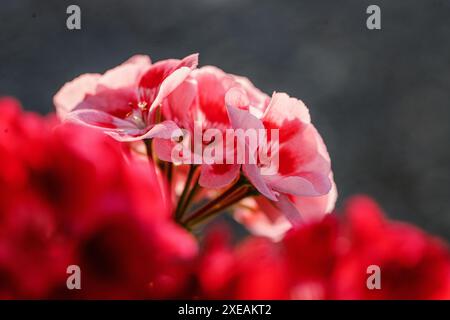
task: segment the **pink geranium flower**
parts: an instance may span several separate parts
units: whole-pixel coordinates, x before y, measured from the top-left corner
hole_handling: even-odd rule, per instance
[[[181,60],[173,59],[165,60],[152,64],[148,56],[138,55],[134,56],[119,66],[108,71],[104,74],[85,74],[64,85],[54,97],[54,102],[59,117],[65,120],[79,123],[99,129],[116,139],[122,141],[136,141],[155,137],[170,138],[173,131],[179,129],[173,121],[165,121],[158,123],[156,110],[163,102],[186,78],[198,62],[198,54],[193,54]]]
[[[243,91],[238,89],[231,89],[227,94],[226,101],[231,124],[236,129],[266,129],[270,141],[270,129],[279,129],[279,139],[278,152],[270,154],[270,158],[278,157],[278,170],[272,174],[262,174],[265,164],[258,159],[258,150],[252,150],[244,139],[237,140],[246,149],[248,154],[258,160],[253,163],[243,163],[242,169],[247,178],[260,193],[272,201],[276,201],[276,205],[294,225],[299,223],[300,217],[297,209],[288,196],[313,197],[322,196],[328,194],[332,187],[330,159],[324,143],[320,135],[312,124],[308,110],[300,100],[290,97],[284,93],[274,93],[270,102],[262,113],[251,107],[250,101]]]
[[[218,68],[211,66],[206,66],[192,71],[188,78],[165,100],[163,109],[165,118],[173,121],[180,127],[186,130],[192,139],[195,127],[203,134],[208,129],[218,130],[223,135],[224,149],[222,153],[224,157],[229,152],[234,150],[227,150],[225,134],[225,130],[232,128],[228,115],[225,100],[226,93],[232,88],[238,88],[244,91],[251,104],[252,108],[261,109],[267,104],[269,97],[256,88],[247,78],[227,73]],[[240,164],[227,164],[224,160],[222,164],[216,163],[208,164],[203,161],[199,181],[200,185],[207,188],[219,188],[226,187],[238,177],[240,172]],[[175,142],[162,139],[156,139],[155,146],[159,157],[166,161],[173,161],[172,154]],[[187,150],[188,158],[194,157],[195,150]],[[213,141],[203,141],[204,148]]]

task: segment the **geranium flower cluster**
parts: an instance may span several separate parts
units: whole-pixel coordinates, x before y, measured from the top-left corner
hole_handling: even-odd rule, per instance
[[[158,161],[171,187],[173,177],[185,174],[187,179],[181,179],[182,194],[173,194],[178,205],[174,217],[191,229],[208,218],[251,195],[260,195],[275,207],[270,217],[254,214],[251,219],[239,219],[257,232],[278,237],[292,225],[296,225],[313,215],[323,215],[333,209],[337,194],[332,177],[330,161],[324,142],[311,122],[308,110],[302,102],[283,93],[275,93],[270,97],[259,90],[246,78],[226,73],[217,68],[208,66],[197,69],[198,55],[191,55],[181,60],[171,59],[152,64],[148,56],[135,56],[119,66],[102,74],[89,74],[83,75],[68,83],[55,95],[54,101],[58,115],[63,121],[74,122],[97,129],[121,142],[135,142],[135,149],[144,143],[151,162]],[[196,212],[186,213],[195,197],[202,190],[210,194],[219,191],[219,195]],[[174,164],[188,164],[189,168],[174,168]],[[200,137],[192,147],[191,139],[199,135],[195,131],[200,132]]]
[[[264,94],[244,77],[233,75],[211,66],[198,68],[198,55],[192,55],[180,60],[172,59],[152,63],[148,56],[136,56],[103,74],[85,74],[64,85],[54,97],[56,113],[44,117],[22,111],[18,102],[11,98],[0,99],[0,298],[95,298],[364,299],[379,298],[450,299],[450,258],[445,244],[411,226],[386,220],[378,206],[370,198],[358,197],[349,200],[340,217],[333,212],[337,194],[329,156],[322,138],[312,123],[308,110],[302,102],[284,93]],[[251,232],[247,238],[232,247],[233,232],[218,223],[209,231],[199,228],[222,214],[231,214]],[[367,287],[367,268],[376,264],[382,271],[382,289],[372,290]],[[81,290],[70,290],[66,285],[69,265],[78,265],[82,272]]]

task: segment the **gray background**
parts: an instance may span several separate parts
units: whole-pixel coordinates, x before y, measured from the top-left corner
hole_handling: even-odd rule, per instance
[[[412,222],[429,231],[450,239],[450,150],[449,146],[450,128],[450,0],[368,1],[304,1],[234,0],[120,1],[2,0],[0,6],[0,95],[14,95],[24,103],[25,108],[45,113],[52,110],[51,96],[67,81],[84,72],[101,72],[116,65],[136,53],[147,53],[155,60],[171,57],[182,57],[193,52],[200,52],[200,65],[215,64],[227,71],[248,76],[265,92],[285,91],[304,100],[309,107],[314,121],[328,145],[340,194],[339,204],[350,194],[367,193],[379,200],[391,217]],[[378,4],[382,10],[382,31],[370,31],[365,28],[366,9],[369,4]],[[66,6],[77,3],[82,9],[82,31],[66,30]]]

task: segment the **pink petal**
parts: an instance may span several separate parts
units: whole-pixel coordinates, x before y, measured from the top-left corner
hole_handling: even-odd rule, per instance
[[[115,117],[105,112],[96,110],[84,109],[82,110],[77,110],[69,113],[66,117],[66,121],[82,124],[102,131],[119,141],[129,141],[129,142],[142,140],[156,137],[166,139],[170,138],[180,130],[178,126],[173,121],[165,121],[154,126],[149,129],[141,129],[137,127],[132,122]]]
[[[151,142],[153,143],[153,147],[159,159],[164,160],[162,161],[172,162],[172,151],[174,150],[175,144],[176,143],[169,139],[162,139],[156,138]]]
[[[227,108],[232,126],[235,130],[239,129],[248,130],[246,129],[264,130],[264,127],[261,121],[247,111],[238,109],[228,104]],[[277,197],[267,185],[260,173],[260,168],[255,164],[246,163],[242,167],[244,172],[249,180],[258,191],[270,199],[276,201]],[[249,155],[255,157],[256,149],[251,150],[246,140],[240,142],[238,138],[239,148],[245,148],[246,157],[245,161],[249,161]],[[237,97],[231,97],[235,100]]]
[[[297,227],[303,223],[302,214],[294,204],[289,199],[286,195],[281,194],[278,201],[274,202],[262,197],[257,197],[254,205],[248,209],[238,208],[235,216],[237,220],[245,225],[249,230],[258,235],[266,236],[278,242],[283,236],[292,226]]]
[[[261,130],[265,130],[263,123],[257,118],[253,115],[248,112],[249,111],[239,109],[231,105],[227,105],[227,109],[231,124],[234,129],[243,129],[245,130],[250,129]],[[238,91],[233,91],[232,94],[233,94],[232,99],[235,100],[241,100],[246,98],[239,98],[235,96]]]
[[[187,130],[178,128],[177,129],[171,128],[171,138],[166,138],[156,137],[153,141],[153,147],[156,153],[160,159],[164,161],[171,162],[179,164],[193,164],[193,155],[191,151],[190,140],[191,140],[189,132]]]
[[[279,162],[278,174],[274,176],[269,176],[265,178],[275,190],[296,195],[315,196],[327,194],[331,187],[331,183],[329,179],[329,174],[331,171],[330,160],[319,134],[315,128],[309,124],[300,131],[296,133],[287,141],[280,145],[278,156]],[[280,130],[280,135],[282,134],[282,130]]]
[[[252,184],[258,191],[269,199],[275,201],[277,201],[277,196],[267,184],[260,173],[260,168],[257,167],[257,165],[251,164],[244,164],[243,166],[242,164],[243,171],[246,176]]]
[[[238,87],[234,87],[227,91],[227,92],[225,96],[225,101],[227,106],[230,106],[241,109],[248,110],[248,109],[250,102],[249,98],[247,94],[244,89]]]
[[[199,183],[202,187],[209,188],[220,188],[225,187],[232,183],[239,175],[240,165],[236,164],[215,164],[211,165],[203,164],[202,163],[200,176]]]
[[[171,74],[171,73],[180,68],[185,67],[192,69],[196,68],[198,61],[198,54],[193,54],[188,56],[181,60],[175,59],[168,59],[159,61],[152,66],[145,74],[143,74],[139,82],[139,87],[145,89],[154,89],[158,88],[165,78]]]
[[[191,69],[195,69],[198,65],[198,59],[199,55],[198,53],[194,53],[182,59],[179,65],[179,67],[184,66],[188,67]]]
[[[196,83],[192,79],[188,79],[181,83],[167,98],[164,105],[163,110],[165,117],[177,123],[183,127],[188,129],[193,130],[192,122],[194,119],[192,112],[193,104],[197,96],[197,87]]]
[[[321,219],[324,215],[330,213],[334,208],[338,195],[336,185],[333,180],[331,173],[330,179],[332,182],[332,187],[330,191],[326,194],[321,196],[307,197],[294,197],[294,204],[298,209],[305,221],[312,221]]]
[[[167,120],[152,126],[148,131],[141,135],[137,136],[133,136],[123,137],[121,141],[137,141],[147,139],[158,138],[165,139],[169,139],[174,136],[181,136],[182,132],[180,128],[172,121]]]
[[[265,130],[265,129],[261,121],[247,111],[239,109],[230,105],[227,105],[227,109],[230,121],[233,129],[236,130],[255,130],[256,137],[258,135],[258,131],[261,130]],[[238,148],[244,148],[246,156],[246,162],[251,156],[254,164],[256,160],[256,154],[258,146],[256,142],[249,145],[249,141],[238,136]],[[233,91],[232,94],[233,96],[229,98],[236,102],[237,100],[244,101],[243,98],[236,97],[237,91]]]
[[[287,219],[292,225],[292,226],[296,227],[302,224],[303,220],[302,219],[301,214],[295,206],[289,199],[286,195],[282,194],[280,194],[278,200],[275,204],[277,207],[284,215]]]
[[[140,130],[132,122],[115,117],[105,112],[97,110],[86,109],[79,110],[73,111],[67,114],[65,118],[65,121],[78,123],[84,125],[95,128],[105,131],[113,131],[122,132],[125,130],[134,130],[138,132]]]
[[[309,112],[303,102],[295,98],[291,98],[285,93],[273,93],[271,101],[265,112],[263,116],[264,120],[275,124],[279,129],[287,122],[297,119],[305,123],[310,123],[311,119],[310,118]]]
[[[160,61],[156,63],[144,74],[142,76],[138,84],[139,100],[145,101],[152,104],[150,111],[160,104],[164,98],[180,84],[186,77],[190,73],[185,70],[192,70],[197,66],[198,60],[198,54],[194,54],[182,59],[184,60],[171,59]],[[160,94],[162,84],[177,70],[179,75],[171,78],[165,86],[164,92]],[[185,71],[178,72],[181,68]],[[155,104],[154,100],[158,100]]]
[[[78,104],[74,110],[89,109],[101,111],[105,112],[113,116],[124,119],[133,109],[133,103],[135,106],[136,97],[136,93],[133,87],[113,89],[104,88],[99,91],[98,86],[96,93],[92,95],[90,94],[85,95],[84,100]]]
[[[270,97],[264,93],[254,86],[252,82],[248,78],[240,76],[234,75],[233,76],[235,80],[247,94],[250,101],[250,105],[258,110],[262,111],[266,108],[270,101]]]
[[[282,239],[284,235],[292,226],[290,222],[286,218],[276,207],[273,202],[262,196],[252,198],[246,198],[241,202],[242,206],[237,206],[234,212],[234,217],[238,222],[242,224],[253,234],[270,238],[274,241],[278,241]]]
[[[65,119],[67,113],[76,109],[94,109],[101,110],[116,116],[124,115],[128,113],[130,109],[129,103],[136,101],[136,88],[137,82],[144,71],[150,67],[151,63],[149,57],[140,55],[131,58],[119,66],[108,71],[104,75],[96,74],[84,74],[63,86],[53,98],[59,118]]]
[[[105,87],[109,89],[119,89],[124,88],[131,87],[135,88],[139,80],[143,73],[151,67],[151,61],[149,57],[145,55],[135,55],[120,65],[112,69],[107,71],[99,80],[98,84],[99,88]]]
[[[283,193],[290,194],[298,196],[318,196],[326,194],[330,191],[332,185],[328,177],[323,175],[309,176],[292,176],[277,178],[273,176],[265,176],[266,181],[270,185],[272,189]]]
[[[204,126],[217,128],[219,125],[227,127],[229,126],[229,121],[227,111],[225,105],[225,96],[226,92],[234,83],[233,78],[225,73],[221,70],[215,67],[207,66],[193,71],[192,76],[196,81],[198,85],[198,111],[200,114],[197,118],[204,120],[205,124]]]
[[[183,67],[178,69],[172,73],[162,82],[157,95],[150,107],[149,116],[153,111],[153,110],[162,104],[163,99],[167,97],[173,91],[185,80],[191,71],[191,69],[187,67]]]
[[[77,107],[77,105],[81,103],[87,94],[94,94],[95,92],[98,81],[101,76],[100,74],[84,74],[67,83],[56,93],[53,99],[54,104],[56,108],[56,112],[61,119],[64,119],[67,113],[71,111]]]

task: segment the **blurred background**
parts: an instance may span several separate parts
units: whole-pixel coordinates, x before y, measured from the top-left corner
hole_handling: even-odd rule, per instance
[[[313,120],[328,146],[340,195],[338,207],[349,194],[368,193],[380,202],[390,217],[414,223],[428,231],[450,239],[450,0],[366,1],[298,0],[284,1],[262,0],[147,0],[124,1],[114,0],[45,0],[2,0],[0,4],[0,95],[11,95],[20,99],[27,110],[34,110],[44,114],[53,110],[52,97],[61,86],[81,73],[105,71],[137,53],[149,54],[153,60],[184,56],[194,52],[200,52],[200,65],[215,64],[226,71],[247,76],[264,92],[284,91],[303,100],[310,109]],[[369,31],[366,27],[366,9],[371,3],[381,6],[382,30]],[[81,30],[70,31],[66,27],[66,7],[74,3],[81,7]]]

